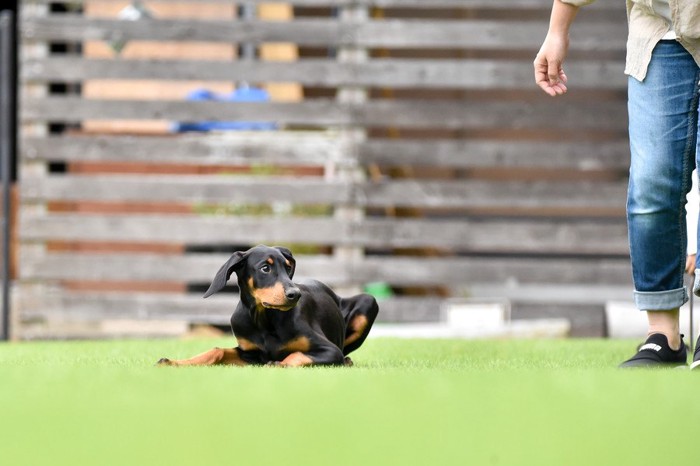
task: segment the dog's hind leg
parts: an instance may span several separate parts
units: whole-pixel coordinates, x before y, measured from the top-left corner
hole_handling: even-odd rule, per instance
[[[376,300],[373,296],[366,294],[362,294],[347,298],[341,299],[341,309],[346,325],[346,332],[344,344],[343,354],[346,355],[360,347],[369,333],[379,310]]]
[[[165,358],[160,359],[157,364],[168,366],[197,366],[220,365],[236,365],[240,366],[248,364],[241,358],[237,348],[213,348],[213,349],[188,359],[180,360],[173,360]]]

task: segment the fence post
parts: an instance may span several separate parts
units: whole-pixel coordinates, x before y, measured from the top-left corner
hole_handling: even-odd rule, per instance
[[[366,130],[358,128],[354,121],[350,127],[343,128],[341,136],[344,141],[349,141],[349,153],[343,155],[343,164],[335,169],[334,178],[353,184],[360,183],[365,176],[358,162],[359,157],[358,153],[359,147],[366,139]],[[337,61],[344,63],[361,63],[367,61],[368,57],[367,49],[357,44],[357,36],[344,40],[347,44],[337,50]],[[341,103],[350,106],[365,103],[368,98],[368,92],[364,87],[358,86],[338,87],[337,100]],[[335,206],[335,217],[346,222],[361,222],[365,216],[364,206],[358,204],[357,197],[350,205]],[[360,5],[350,5],[338,8],[338,20],[354,23],[365,22],[369,20],[368,7]],[[364,257],[364,248],[355,246],[336,246],[334,248],[334,256],[345,262],[346,266],[351,267]],[[364,283],[360,282],[346,283],[347,289],[340,291],[347,294],[358,293]]]
[[[7,341],[10,335],[10,263],[11,251],[10,247],[11,223],[11,207],[12,161],[14,121],[16,116],[13,102],[15,69],[14,64],[14,49],[15,45],[14,28],[14,13],[10,10],[2,10],[0,14],[0,65],[2,69],[0,80],[0,170],[2,189],[2,300],[1,308],[2,320],[0,340]]]
[[[24,335],[27,327],[24,323],[22,317],[25,309],[39,310],[46,315],[45,311],[50,307],[48,303],[55,304],[49,296],[49,287],[45,281],[30,283],[24,279],[23,270],[19,266],[15,285],[16,304],[13,309],[12,322],[12,339],[19,339]],[[30,151],[17,154],[19,185],[29,182],[44,182],[48,174],[48,163],[36,154]],[[25,193],[17,204],[23,219],[40,217],[46,215],[48,209],[46,200],[34,193]],[[48,42],[35,38],[30,35],[23,37],[21,45],[23,58],[39,60],[47,58],[50,52]],[[47,251],[46,241],[26,241],[21,235],[17,243],[19,263],[24,263],[29,259],[34,260],[45,255]],[[20,120],[18,124],[20,135],[27,137],[48,137],[49,131],[48,124],[42,121]],[[39,82],[22,82],[21,89],[22,100],[46,98],[49,92],[47,83]],[[49,17],[49,3],[22,2],[21,14],[24,19]]]

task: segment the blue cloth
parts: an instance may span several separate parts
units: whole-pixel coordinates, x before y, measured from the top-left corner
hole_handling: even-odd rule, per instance
[[[646,78],[641,82],[630,76],[628,84],[628,103],[631,162],[627,204],[627,213],[631,259],[636,303],[639,309],[645,311],[669,310],[680,307],[688,298],[684,283],[684,274],[687,236],[685,211],[686,195],[691,187],[691,176],[698,152],[698,99],[700,95],[700,68],[689,53],[677,41],[661,41],[654,50]]]
[[[246,130],[272,130],[277,129],[277,125],[272,122],[230,121],[204,121],[200,122],[179,122],[172,125],[172,132],[189,132],[194,131],[198,132],[217,131]],[[187,96],[187,100],[196,101],[242,102],[266,102],[270,100],[268,92],[263,89],[252,87],[242,87],[228,94],[218,94],[206,89],[197,89],[191,92]]]

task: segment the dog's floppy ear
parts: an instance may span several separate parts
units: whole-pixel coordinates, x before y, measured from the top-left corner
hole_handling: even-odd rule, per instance
[[[289,249],[282,247],[275,247],[275,249],[279,250],[285,258],[286,259],[290,262],[291,266],[290,278],[293,278],[296,267],[296,262],[293,256],[291,251]]]
[[[206,298],[223,289],[233,272],[235,268],[244,262],[248,255],[247,252],[243,252],[237,251],[224,263],[215,276],[210,286],[203,297]]]

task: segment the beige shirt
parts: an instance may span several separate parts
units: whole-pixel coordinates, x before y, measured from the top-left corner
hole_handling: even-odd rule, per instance
[[[686,48],[700,67],[700,0],[668,0],[672,22],[671,24],[662,16],[654,12],[654,0],[626,0],[629,29],[627,45],[627,55],[625,73],[641,81],[645,78],[654,47],[670,30],[675,31],[676,40]],[[594,2],[596,0],[561,0],[562,2],[578,6],[583,6]]]
[[[655,13],[660,16],[670,25],[672,25],[672,18],[669,0],[652,0],[652,8]],[[675,32],[672,27],[662,38],[662,40],[675,40],[676,38]]]

